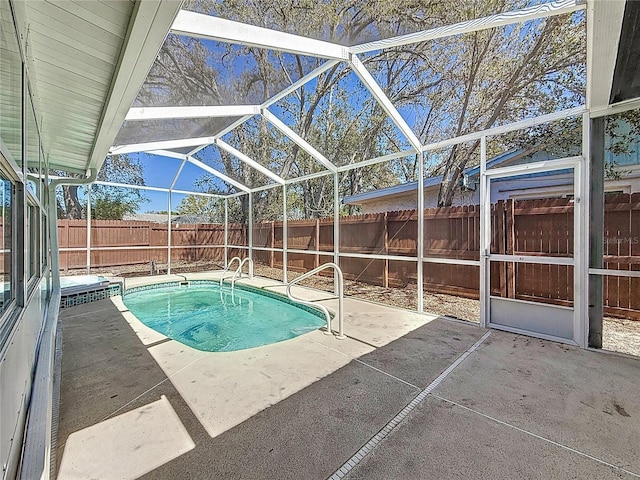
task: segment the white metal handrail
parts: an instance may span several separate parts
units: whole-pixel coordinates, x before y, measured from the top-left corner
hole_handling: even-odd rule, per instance
[[[236,271],[235,271],[231,281],[231,291],[233,295],[236,278],[236,276],[241,279],[242,275],[242,269],[245,263],[249,262],[249,279],[253,279],[253,260],[248,257],[242,261]]]
[[[233,262],[237,260],[239,264],[242,264],[242,260],[238,257],[233,257],[229,262],[223,272],[220,278],[220,287],[222,287],[224,277],[225,273],[229,271]]]
[[[319,304],[301,299],[292,295],[291,290],[292,286],[302,280],[328,268],[333,268],[336,273],[338,281],[335,285],[336,291],[333,292],[338,296],[338,321],[339,325],[337,339],[343,339],[347,337],[344,334],[343,290],[343,275],[341,269],[336,263],[328,262],[296,278],[288,283],[286,291],[288,298],[299,303],[315,307],[320,309],[324,312],[327,319],[327,333],[332,334],[331,325],[331,317],[327,308]]]

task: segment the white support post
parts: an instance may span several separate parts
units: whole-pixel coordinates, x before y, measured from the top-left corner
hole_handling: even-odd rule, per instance
[[[227,134],[253,117],[255,115],[245,115],[226,127],[222,130],[215,134],[212,142],[206,144],[200,145],[195,148],[188,153],[189,156],[193,156],[199,151],[205,148],[211,144],[217,139],[221,138]]]
[[[182,161],[170,185],[169,189],[169,193],[171,193],[171,192],[175,186],[182,171],[186,163],[186,156]]]
[[[287,191],[286,184],[282,186],[283,192],[283,229],[282,233],[283,251],[283,281],[285,284],[288,283],[287,267],[287,255],[288,241],[287,218]]]
[[[227,43],[237,44],[293,53],[294,54],[319,57],[331,59],[346,60],[348,55],[348,48],[341,45],[260,27],[212,16],[189,11],[181,10],[178,14],[171,28],[172,33],[194,37],[209,39]]]
[[[334,173],[334,222],[333,226],[334,234],[334,263],[340,267],[339,247],[340,235],[340,216],[339,193],[339,173]],[[338,275],[337,271],[334,271],[334,291],[337,295],[339,291],[338,284]],[[316,244],[316,251],[319,246]]]
[[[249,202],[248,213],[248,258],[253,261],[252,253],[253,245],[253,197],[252,192],[249,192],[248,197]]]
[[[250,190],[248,187],[233,179],[213,168],[201,161],[187,155],[187,161],[192,164],[208,172],[244,192],[248,193]]]
[[[466,143],[479,140],[483,137],[497,136],[502,134],[525,129],[536,126],[575,116],[582,115],[587,109],[583,106],[578,106],[544,115],[490,128],[432,143],[423,145],[422,150],[429,151],[440,150],[450,146],[462,143]]]
[[[417,236],[417,256],[418,260],[417,265],[417,307],[418,313],[423,313],[424,309],[423,273],[424,267],[423,259],[424,255],[424,160],[423,153],[421,152],[415,154],[419,158],[418,167],[418,187],[417,212],[418,216],[417,223],[418,227]]]
[[[261,108],[267,108],[276,103],[280,100],[317,77],[334,66],[341,62],[337,60],[331,60],[326,62],[293,83],[291,85],[272,97],[261,105]]]
[[[248,115],[254,115],[259,113],[260,105],[225,105],[223,106],[190,106],[168,107],[132,107],[129,111],[125,119],[127,121],[141,121],[146,120],[169,119],[202,118],[238,117]]]
[[[488,264],[488,255],[490,252],[490,233],[491,211],[489,181],[486,172],[487,152],[486,137],[481,137],[480,152],[480,183],[479,187],[480,207],[480,249],[479,253],[480,265],[479,291],[480,305],[480,325],[485,328],[489,325],[490,313],[490,299],[488,293],[490,290],[490,271]]]
[[[167,205],[168,203],[167,218],[167,253],[167,275],[171,274],[172,245],[172,228],[171,207],[172,209],[171,202],[171,189],[168,193],[168,198]]]
[[[268,110],[263,108],[262,112],[262,116],[271,124],[287,136],[291,140],[299,146],[308,154],[315,159],[332,172],[337,172],[337,167],[299,135],[290,128]]]
[[[377,164],[387,162],[396,159],[407,157],[415,154],[415,150],[411,149],[409,150],[405,150],[390,154],[362,161],[341,166],[337,167],[339,172],[348,171],[357,168],[365,167],[370,166]]]
[[[297,184],[307,180],[324,177],[333,174],[334,172],[326,170],[324,171],[318,172],[310,174],[297,177],[291,179],[285,180],[285,184],[289,185],[292,184]]]
[[[590,195],[590,179],[586,159],[590,159],[591,123],[589,112],[585,112],[582,117],[582,158],[574,172],[574,257],[575,261],[574,268],[574,341],[583,348],[587,348],[589,335],[589,243],[590,221],[589,217]]]
[[[87,274],[90,274],[91,266],[91,230],[92,226],[91,219],[91,197],[92,183],[87,186],[87,210],[86,214],[87,218],[87,227],[86,234],[87,232],[86,249],[86,266]]]
[[[226,197],[224,200],[224,265],[226,269],[228,262],[228,206],[228,200]]]
[[[169,140],[131,144],[120,145],[112,146],[109,152],[109,155],[123,154],[127,153],[144,152],[155,153],[158,151],[163,151],[180,148],[191,147],[197,147],[211,144],[215,141],[215,137],[211,136],[206,137],[202,137],[173,140]],[[176,153],[176,155],[182,155],[177,153]]]
[[[353,70],[380,105],[389,116],[392,121],[402,133],[409,142],[416,152],[420,152],[423,148],[421,142],[405,121],[373,77],[355,54],[352,54],[350,62]]]
[[[280,184],[284,184],[285,180],[268,169],[233,147],[222,140],[218,139],[215,143],[216,146],[221,149],[232,155],[244,163],[266,176],[271,179]]]
[[[526,8],[516,11],[507,12],[436,28],[382,40],[375,41],[351,47],[350,52],[355,53],[361,53],[423,42],[431,40],[483,30],[560,14],[568,13],[585,8],[587,3],[582,0],[561,0],[551,3],[546,3]]]
[[[192,195],[204,197],[220,199],[225,197],[221,195],[216,194],[212,194],[200,192],[196,192],[192,191],[176,189],[171,189],[172,193],[188,195]],[[168,189],[164,189],[163,191],[168,191]]]
[[[146,152],[146,153],[158,156],[164,156],[162,157],[172,158],[180,160],[186,160],[187,156],[187,155],[178,152],[167,150],[159,149],[161,150],[157,150]]]

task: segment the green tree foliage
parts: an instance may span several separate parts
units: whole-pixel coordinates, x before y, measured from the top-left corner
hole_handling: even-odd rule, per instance
[[[180,215],[193,215],[205,219],[209,222],[214,223],[224,223],[224,207],[223,202],[219,199],[207,196],[197,195],[194,194],[183,197],[174,212]]]

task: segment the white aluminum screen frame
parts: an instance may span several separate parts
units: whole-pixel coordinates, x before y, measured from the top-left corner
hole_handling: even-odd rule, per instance
[[[238,150],[221,141],[222,137],[254,116],[261,115],[325,167],[325,171],[284,180],[274,173],[268,177],[277,183],[254,188],[243,185],[234,185],[242,191],[225,196],[225,264],[229,247],[242,248],[249,251],[265,249],[253,247],[251,232],[248,246],[233,246],[228,244],[228,202],[230,198],[248,194],[253,204],[253,193],[272,188],[283,187],[283,249],[266,249],[270,251],[281,251],[283,256],[284,280],[287,278],[287,242],[287,186],[305,180],[334,174],[334,257],[336,264],[340,257],[357,257],[361,255],[339,252],[339,201],[337,188],[339,173],[419,153],[425,153],[461,143],[479,140],[481,144],[481,176],[486,173],[486,137],[504,133],[583,114],[586,108],[582,106],[428,144],[422,145],[377,83],[360,62],[358,54],[391,47],[411,44],[577,11],[587,7],[581,0],[561,0],[544,4],[394,38],[348,47],[329,43],[184,11],[180,12],[173,27],[173,33],[204,38],[210,38],[229,43],[238,43],[327,59],[324,63],[260,105],[217,107],[171,107],[153,109],[131,109],[129,119],[168,118],[173,114],[181,118],[203,118],[223,115],[225,111],[244,116],[214,136],[114,146],[110,153],[149,152],[159,154],[169,154],[182,162],[177,174],[168,190],[171,195],[178,178],[186,162],[194,163],[192,155],[211,144],[225,150],[253,169],[258,167],[256,162]],[[342,63],[349,64],[399,130],[408,139],[412,149],[362,161],[351,165],[337,166],[269,111],[270,106],[336,65]],[[480,289],[481,299],[486,288],[486,273],[481,249],[480,260],[456,260],[448,258],[424,257],[424,217],[418,214],[417,256],[367,255],[367,258],[417,262],[418,311],[423,311],[423,266],[429,263],[479,265],[481,276]],[[574,278],[588,275],[588,269],[584,268],[585,245],[574,246],[574,252],[581,260],[575,262]],[[421,158],[418,182],[418,210],[422,212],[424,205],[424,166]],[[588,217],[575,219],[576,226],[583,229],[588,226]],[[187,155],[181,155],[166,150],[193,147]],[[226,181],[231,179],[207,166],[206,170]],[[486,214],[485,201],[481,184],[481,217]],[[589,194],[584,185],[576,183],[574,187],[582,189],[583,199]],[[578,306],[577,295],[584,296],[576,288],[574,305]],[[253,228],[253,218],[250,214],[249,231]],[[332,252],[305,252],[309,254],[327,254]],[[486,234],[481,222],[481,235]],[[202,193],[179,191],[198,195]],[[584,183],[584,171],[580,176]]]
[[[586,252],[584,241],[584,235],[580,234],[585,226],[585,214],[584,210],[588,209],[588,198],[584,198],[586,181],[586,161],[584,156],[578,156],[506,167],[486,169],[486,155],[484,155],[480,182],[481,194],[481,208],[484,207],[481,216],[481,262],[485,264],[481,276],[481,283],[484,283],[481,314],[481,326],[495,328],[586,347],[587,339],[585,333],[587,329],[584,304],[587,299],[583,290]],[[573,225],[574,230],[573,247],[573,255],[569,257],[535,256],[511,254],[490,254],[491,242],[491,214],[490,181],[528,174],[573,169],[573,186],[574,202]],[[514,328],[491,322],[491,300],[495,298],[506,303],[511,302],[515,305],[535,305],[535,302],[528,302],[520,300],[492,296],[490,289],[490,261],[521,263],[533,263],[553,265],[573,265],[573,286],[574,294],[573,305],[572,338],[568,339],[520,328]],[[544,304],[550,307],[564,310],[568,307]],[[486,142],[482,144],[486,149]]]

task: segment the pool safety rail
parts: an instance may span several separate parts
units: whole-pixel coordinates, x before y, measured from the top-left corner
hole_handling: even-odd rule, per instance
[[[236,279],[242,277],[242,269],[245,263],[249,263],[249,269],[248,278],[251,279],[253,278],[253,260],[248,257],[241,261],[239,266],[236,271],[235,271],[231,281],[231,291],[233,296],[235,284]]]
[[[343,289],[343,275],[342,271],[338,265],[332,262],[328,262],[296,278],[287,284],[286,292],[289,299],[299,303],[315,307],[321,309],[325,314],[327,321],[327,334],[332,334],[331,323],[331,316],[327,308],[315,302],[307,301],[294,296],[291,292],[291,287],[295,284],[313,275],[329,268],[334,269],[337,280],[334,284],[335,289],[334,292],[338,297],[338,333],[335,338],[341,339],[345,339],[344,328]]]
[[[219,281],[220,287],[222,287],[224,278],[226,273],[229,271],[234,261],[238,262],[240,266],[242,265],[242,261],[243,260],[238,257],[233,257],[229,262],[223,272],[221,276]]]

